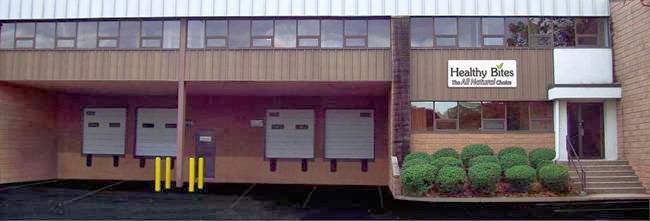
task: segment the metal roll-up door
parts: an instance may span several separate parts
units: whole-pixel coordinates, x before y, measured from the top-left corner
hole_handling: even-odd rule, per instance
[[[173,108],[139,108],[137,111],[136,147],[135,156],[176,156],[176,129],[177,109]]]
[[[125,136],[126,132],[125,128],[126,116],[126,108],[85,108],[83,111],[83,127],[82,150],[82,154],[113,155],[123,155],[125,152]]]
[[[273,109],[267,111],[266,121],[265,152],[266,158],[296,158],[301,159],[314,158],[314,111],[310,109]]]
[[[325,158],[332,159],[374,159],[374,110],[358,109],[353,110],[347,109],[331,109],[326,111],[325,122],[326,120],[325,131]]]

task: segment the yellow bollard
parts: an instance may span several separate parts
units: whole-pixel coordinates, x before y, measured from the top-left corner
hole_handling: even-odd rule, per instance
[[[202,190],[203,190],[204,186],[204,157],[199,157],[198,160],[198,180],[197,189]]]
[[[194,192],[195,186],[195,158],[191,157],[190,159],[189,157],[189,177],[188,192]]]
[[[161,191],[161,187],[160,183],[161,179],[161,158],[159,157],[155,157],[155,182],[154,186],[155,192],[159,192]]]
[[[165,189],[171,189],[171,170],[172,158],[168,156],[167,158],[166,156],[165,167]]]

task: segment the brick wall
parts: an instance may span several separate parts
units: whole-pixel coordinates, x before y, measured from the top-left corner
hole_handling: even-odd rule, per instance
[[[618,105],[619,129],[619,157],[628,160],[647,189],[650,189],[650,95],[650,47],[650,7],[644,7],[638,1],[610,1],[613,34],[614,68],[616,80],[622,85],[623,95]]]
[[[56,178],[56,153],[55,136],[53,132],[55,115],[54,107],[56,103],[51,95],[43,91],[15,86],[0,82],[0,183],[20,182],[50,179]]]
[[[410,137],[410,19],[403,17],[396,17],[391,20],[391,48],[392,70],[391,99],[391,109],[392,139],[393,150],[399,161],[401,162],[404,156],[409,153]]]
[[[465,146],[471,144],[488,144],[497,152],[503,148],[513,146],[520,146],[525,148],[529,151],[536,148],[545,147],[554,148],[554,133],[550,132],[551,133],[415,133],[411,135],[411,152],[423,152],[432,153],[442,148],[449,147],[456,148],[459,152]]]

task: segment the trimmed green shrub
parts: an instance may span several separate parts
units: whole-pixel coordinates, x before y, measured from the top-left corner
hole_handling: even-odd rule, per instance
[[[462,162],[459,159],[451,157],[440,157],[442,158],[433,159],[431,162],[431,164],[438,168],[441,168],[449,166],[460,167],[462,166]]]
[[[492,192],[496,189],[496,185],[501,176],[501,168],[498,163],[489,162],[487,163],[480,163],[470,167],[468,170],[468,178],[470,182],[472,189],[479,192]]]
[[[523,165],[529,165],[528,157],[526,155],[522,155],[514,153],[510,153],[512,154],[506,154],[499,157],[499,163],[502,168],[504,171],[514,166]]]
[[[498,156],[500,157],[507,154],[519,154],[525,156],[527,156],[526,150],[522,147],[512,146],[514,147],[507,147],[499,151]]]
[[[540,168],[546,166],[544,165],[556,164],[551,160],[542,160],[541,162],[537,164],[537,167]]]
[[[402,162],[406,163],[405,162],[413,160],[418,159],[430,160],[430,155],[424,152],[412,152],[414,153],[410,153],[404,157],[404,161]]]
[[[540,181],[544,187],[551,191],[556,192],[567,192],[569,189],[569,180],[570,180],[568,167],[566,166],[554,164],[550,164],[544,166],[538,170],[538,174]]]
[[[431,157],[433,160],[444,157],[451,157],[459,159],[459,154],[456,149],[450,148],[444,148],[437,150]]]
[[[436,182],[439,192],[448,194],[462,192],[464,188],[464,185],[466,177],[465,170],[460,167],[444,167],[438,171]]]
[[[482,156],[478,156],[471,159],[469,161],[467,164],[465,164],[468,168],[472,167],[475,165],[483,163],[494,163],[498,164],[499,162],[498,158],[495,156],[484,155]]]
[[[428,160],[424,159],[420,159],[416,158],[417,159],[412,159],[408,161],[404,161],[401,168],[403,170],[410,167],[414,165],[428,164],[432,163]]]
[[[494,151],[487,145],[483,144],[472,144],[464,147],[461,152],[461,159],[466,166],[469,160],[478,156],[489,155],[494,155]]]
[[[437,168],[432,165],[428,163],[413,165],[404,169],[401,174],[401,179],[402,185],[405,190],[409,194],[421,195],[429,190],[432,186],[435,180]]]
[[[536,179],[536,170],[528,165],[517,165],[505,170],[505,178],[511,185],[512,190],[516,192],[526,192],[530,190],[531,185]]]
[[[535,149],[529,153],[529,159],[532,166],[539,169],[542,166],[539,164],[546,160],[548,161],[552,161],[555,157],[556,154],[554,149],[548,148],[539,148]]]

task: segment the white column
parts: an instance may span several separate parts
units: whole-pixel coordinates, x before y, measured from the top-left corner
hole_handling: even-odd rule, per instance
[[[604,154],[606,160],[617,160],[618,156],[617,135],[618,137],[617,130],[617,101],[614,99],[607,99],[604,103],[604,150],[605,150]]]
[[[563,161],[568,161],[568,155],[566,145],[566,137],[568,133],[567,130],[567,102],[562,100],[554,100],[554,128],[555,140],[556,160]]]

